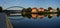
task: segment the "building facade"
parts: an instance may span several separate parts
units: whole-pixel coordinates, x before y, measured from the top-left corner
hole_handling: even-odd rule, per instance
[[[38,12],[37,8],[32,8],[31,12],[34,13],[38,13]]]
[[[44,8],[39,8],[38,11],[40,12],[44,12]]]

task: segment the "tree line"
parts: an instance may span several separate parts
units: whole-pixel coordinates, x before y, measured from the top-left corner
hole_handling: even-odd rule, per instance
[[[0,12],[4,11],[3,10],[3,9],[0,5]]]
[[[29,8],[23,8],[22,11],[29,12],[31,12],[32,8],[31,10],[31,7],[27,7]],[[43,10],[48,11],[54,8],[51,7],[48,7],[48,9],[45,9]],[[0,12],[4,11],[3,10],[3,8],[4,7],[0,6]],[[60,12],[60,9],[58,8],[55,9],[59,12]]]

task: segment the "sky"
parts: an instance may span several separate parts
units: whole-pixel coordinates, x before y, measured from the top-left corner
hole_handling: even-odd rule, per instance
[[[46,8],[50,7],[55,8],[59,7],[60,8],[59,4],[60,6],[60,0],[0,0],[0,6],[4,7],[2,8],[7,8],[13,6],[21,6],[26,8],[31,7],[31,8],[35,7],[40,8],[41,7]]]

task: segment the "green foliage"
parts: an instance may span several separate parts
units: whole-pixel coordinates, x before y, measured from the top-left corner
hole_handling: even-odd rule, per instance
[[[52,10],[52,7],[48,7],[48,11]]]
[[[57,8],[57,11],[60,12],[59,8]]]
[[[0,7],[0,12],[2,12],[2,7]]]
[[[26,9],[28,11],[26,12],[31,12],[31,7],[30,7]]]

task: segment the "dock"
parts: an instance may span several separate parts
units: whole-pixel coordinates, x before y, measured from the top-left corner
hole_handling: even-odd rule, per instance
[[[9,19],[8,20],[8,16],[4,13],[0,13],[0,28],[13,28],[13,27]]]

